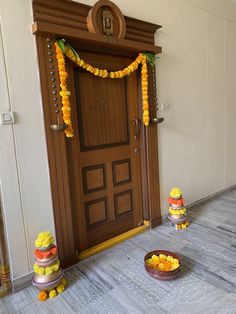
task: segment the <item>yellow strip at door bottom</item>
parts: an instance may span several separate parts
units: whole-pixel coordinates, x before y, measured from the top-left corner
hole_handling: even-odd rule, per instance
[[[82,260],[98,253],[104,250],[114,246],[130,238],[143,232],[148,229],[149,229],[149,221],[144,221],[144,224],[141,226],[135,228],[119,235],[101,243],[94,246],[78,253],[78,257],[81,261]]]

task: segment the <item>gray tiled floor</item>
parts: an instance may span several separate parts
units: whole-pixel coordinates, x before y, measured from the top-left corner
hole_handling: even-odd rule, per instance
[[[191,225],[187,230],[175,231],[171,225],[167,223],[155,229],[146,232],[119,245],[94,256],[82,262],[68,271],[66,276],[70,283],[66,291],[54,299],[43,302],[37,301],[37,292],[35,288],[29,287],[17,293],[8,296],[0,300],[0,313],[80,313],[111,313],[115,314],[132,313],[182,313],[192,313],[224,314],[236,313],[236,190],[233,190],[194,210],[190,213]],[[147,251],[159,248],[174,251],[182,256],[184,266],[180,277],[176,280],[167,282],[157,281],[146,274],[143,265],[143,257]]]

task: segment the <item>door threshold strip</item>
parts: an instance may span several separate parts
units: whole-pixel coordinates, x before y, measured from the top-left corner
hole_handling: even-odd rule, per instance
[[[114,246],[124,241],[141,233],[148,229],[149,229],[149,222],[147,221],[145,221],[143,225],[130,230],[126,232],[112,238],[103,242],[92,247],[82,251],[77,254],[77,257],[81,260],[85,259],[102,251],[109,248]]]

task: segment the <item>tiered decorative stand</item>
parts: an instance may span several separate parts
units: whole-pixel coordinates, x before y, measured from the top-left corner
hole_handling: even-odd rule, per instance
[[[170,219],[176,230],[183,229],[187,228],[189,226],[189,222],[187,218],[185,205],[185,201],[183,197],[182,196],[182,191],[178,188],[176,187],[171,190],[168,198],[169,208],[169,213],[168,218]]]
[[[63,271],[60,267],[60,262],[58,258],[58,254],[56,245],[54,244],[54,240],[50,232],[40,232],[35,242],[36,249],[35,250],[35,254],[34,275],[32,280],[32,284],[37,287],[40,291],[38,297],[40,301],[45,301],[48,297],[53,298],[59,293],[63,292],[65,288],[66,281],[63,277]]]

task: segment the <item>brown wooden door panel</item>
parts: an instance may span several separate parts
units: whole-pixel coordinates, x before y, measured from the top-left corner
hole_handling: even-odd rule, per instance
[[[75,67],[70,63],[68,70],[69,74],[69,87],[72,92],[71,97],[75,136],[70,142],[68,149],[71,159],[70,172],[73,177],[71,183],[74,195],[73,202],[76,229],[79,233],[76,235],[79,250],[85,249],[135,227],[142,222],[142,211],[140,161],[140,140],[134,138],[133,120],[138,118],[138,101],[137,96],[138,82],[136,73],[124,79],[115,80],[98,78]],[[107,64],[111,65],[110,71],[124,68],[131,60],[119,57],[112,57],[86,53],[80,55],[93,65],[102,68],[107,68]]]
[[[75,79],[78,108],[78,121],[81,151],[100,149],[111,146],[120,146],[128,143],[128,130],[127,126],[128,120],[127,113],[126,80],[125,78],[119,80],[109,79],[105,80],[101,78],[92,76],[90,73],[86,73],[79,71],[75,71]]]

